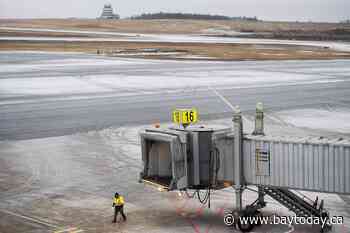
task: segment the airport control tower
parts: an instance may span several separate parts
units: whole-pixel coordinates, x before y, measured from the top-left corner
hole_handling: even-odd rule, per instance
[[[114,14],[112,5],[110,4],[105,4],[101,15],[100,18],[101,19],[118,19],[120,18],[118,14]]]

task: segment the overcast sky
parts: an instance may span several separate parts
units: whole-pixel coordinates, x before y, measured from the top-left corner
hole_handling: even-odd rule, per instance
[[[176,12],[220,14],[230,16],[256,16],[261,19],[267,20],[314,21],[323,21],[336,22],[350,18],[350,0],[175,0],[171,1],[167,0],[109,0],[105,1],[97,0],[0,0],[0,18],[60,18],[71,17],[94,18],[100,15],[102,8],[105,3],[111,3],[117,13],[124,17],[147,12]]]

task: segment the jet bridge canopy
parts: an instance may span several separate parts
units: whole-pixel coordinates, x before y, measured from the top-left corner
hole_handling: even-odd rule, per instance
[[[141,133],[142,153],[142,158],[144,165],[144,169],[141,175],[141,179],[160,186],[168,190],[183,189],[187,187],[187,147],[186,143],[187,133],[179,131],[148,129]]]

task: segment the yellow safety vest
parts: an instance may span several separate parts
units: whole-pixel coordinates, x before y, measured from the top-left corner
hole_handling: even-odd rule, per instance
[[[121,196],[117,197],[119,198],[114,198],[114,202],[113,202],[116,206],[120,206],[124,205],[124,198]]]

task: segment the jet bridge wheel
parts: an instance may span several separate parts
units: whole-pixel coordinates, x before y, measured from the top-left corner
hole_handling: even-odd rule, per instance
[[[328,222],[323,228],[321,225],[321,228],[320,233],[324,233],[330,231],[332,229],[332,225]],[[330,217],[329,218],[329,213],[325,211],[323,213],[322,211],[321,218],[323,219],[327,219],[327,221],[328,221]]]
[[[241,223],[239,220],[238,223],[237,222],[239,230],[243,232],[250,232],[254,227],[254,225],[249,222],[247,224],[245,223]]]

